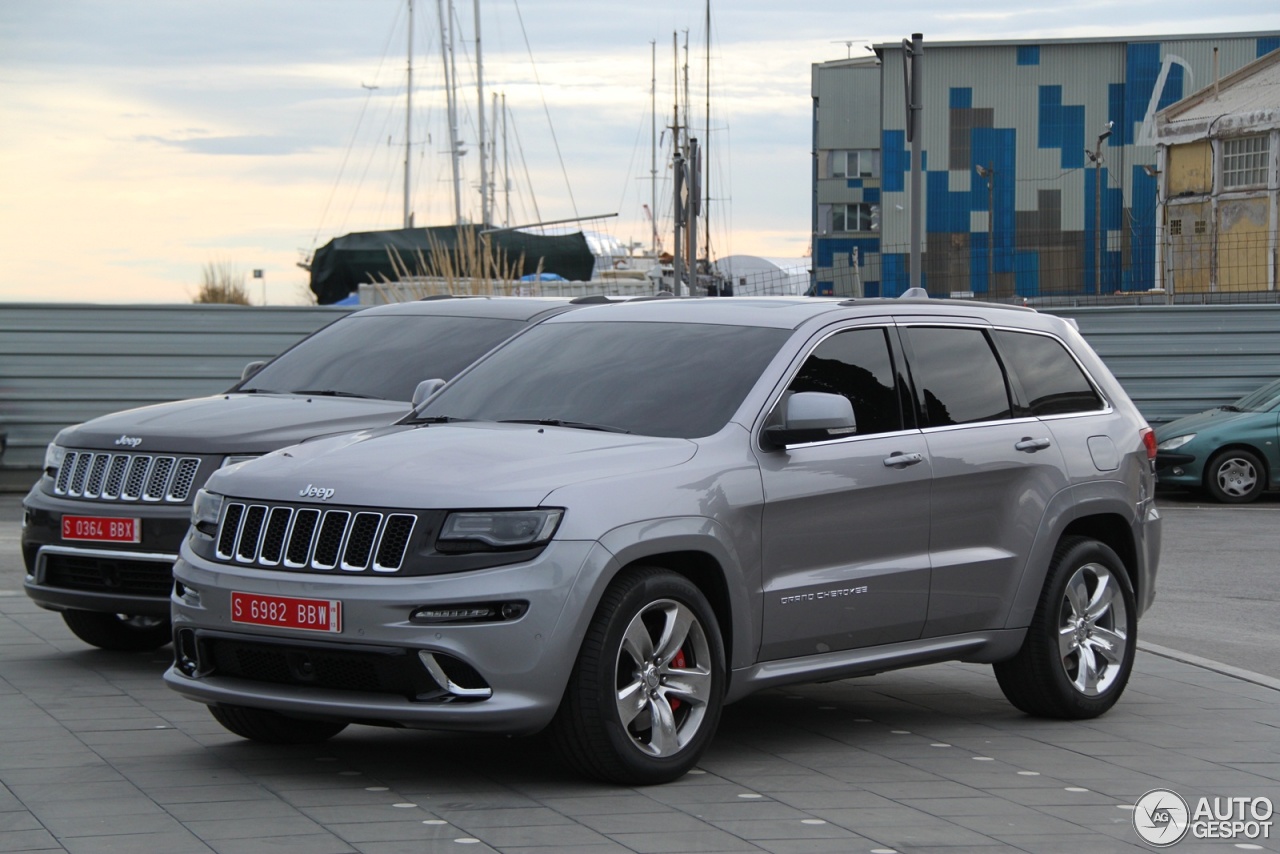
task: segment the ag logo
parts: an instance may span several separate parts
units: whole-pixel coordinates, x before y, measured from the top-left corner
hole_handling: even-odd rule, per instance
[[[1179,842],[1187,833],[1190,820],[1190,814],[1186,803],[1177,793],[1167,789],[1152,789],[1139,798],[1133,812],[1133,823],[1136,831],[1143,841],[1155,847],[1167,847]]]

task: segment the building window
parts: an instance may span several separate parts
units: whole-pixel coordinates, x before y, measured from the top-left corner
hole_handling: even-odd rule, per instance
[[[850,150],[848,151],[832,151],[831,156],[831,178],[879,178],[879,150]]]
[[[1223,164],[1223,188],[1227,189],[1266,184],[1267,179],[1269,152],[1269,135],[1257,135],[1246,137],[1223,140],[1222,146]]]
[[[1182,219],[1174,219],[1169,221],[1169,230],[1172,235],[1182,235]]]
[[[879,206],[866,203],[856,203],[854,204],[836,204],[831,206],[831,232],[870,232],[879,230]]]

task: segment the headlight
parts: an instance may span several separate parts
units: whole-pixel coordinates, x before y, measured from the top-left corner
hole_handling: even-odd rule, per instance
[[[542,545],[551,539],[563,515],[562,508],[547,509],[459,512],[448,514],[435,544],[440,552],[450,553],[529,548]]]
[[[52,479],[56,479],[60,468],[65,458],[66,453],[66,449],[54,443],[49,443],[47,446],[43,466],[43,474]]]
[[[224,499],[222,495],[210,492],[204,489],[199,489],[192,504],[191,519],[193,530],[205,538],[212,539],[216,534]]]
[[[1158,450],[1169,451],[1179,448],[1193,440],[1197,435],[1193,433],[1171,438],[1159,443],[1157,447]]]
[[[220,468],[223,468],[241,463],[250,460],[258,458],[261,455],[255,454],[249,454],[245,455],[229,455],[225,457]]]

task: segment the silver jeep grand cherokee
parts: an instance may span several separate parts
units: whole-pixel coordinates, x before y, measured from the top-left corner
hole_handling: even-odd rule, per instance
[[[723,705],[772,685],[855,676],[944,660],[990,662],[1009,701],[1030,714],[1078,719],[1101,715],[1118,700],[1132,669],[1138,617],[1152,602],[1161,524],[1153,499],[1153,434],[1106,368],[1068,322],[1025,309],[921,299],[853,301],[737,298],[655,301],[575,311],[544,321],[472,366],[398,425],[299,445],[214,473],[193,506],[193,525],[178,562],[172,612],[176,659],[165,680],[240,736],[272,743],[328,739],[351,722],[504,733],[549,732],[567,762],[589,776],[632,784],[670,781],[692,768],[712,737]]]

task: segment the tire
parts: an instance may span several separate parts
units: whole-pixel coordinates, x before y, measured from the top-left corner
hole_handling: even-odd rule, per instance
[[[105,650],[134,652],[158,649],[172,641],[170,623],[166,618],[138,616],[77,610],[67,610],[60,613],[68,628],[82,641]]]
[[[994,664],[995,675],[1006,698],[1021,711],[1035,716],[1064,719],[1094,718],[1110,709],[1122,694],[1131,673],[1136,644],[1137,614],[1133,589],[1125,569],[1114,551],[1100,542],[1082,537],[1065,538],[1055,551],[1041,596],[1021,650],[1013,659]]]
[[[345,722],[339,722],[291,717],[273,711],[230,705],[210,705],[209,709],[214,718],[232,733],[250,740],[273,744],[308,744],[326,741],[339,733],[349,725]]]
[[[1254,501],[1265,491],[1267,478],[1264,464],[1254,452],[1242,449],[1227,449],[1216,454],[1211,458],[1205,470],[1205,487],[1210,496],[1222,503],[1246,503]]]
[[[549,731],[552,742],[567,764],[588,777],[629,785],[657,784],[678,779],[694,766],[713,737],[720,715],[726,682],[724,647],[715,614],[699,589],[685,577],[659,568],[641,568],[618,577],[607,589],[589,627],[559,709]]]

